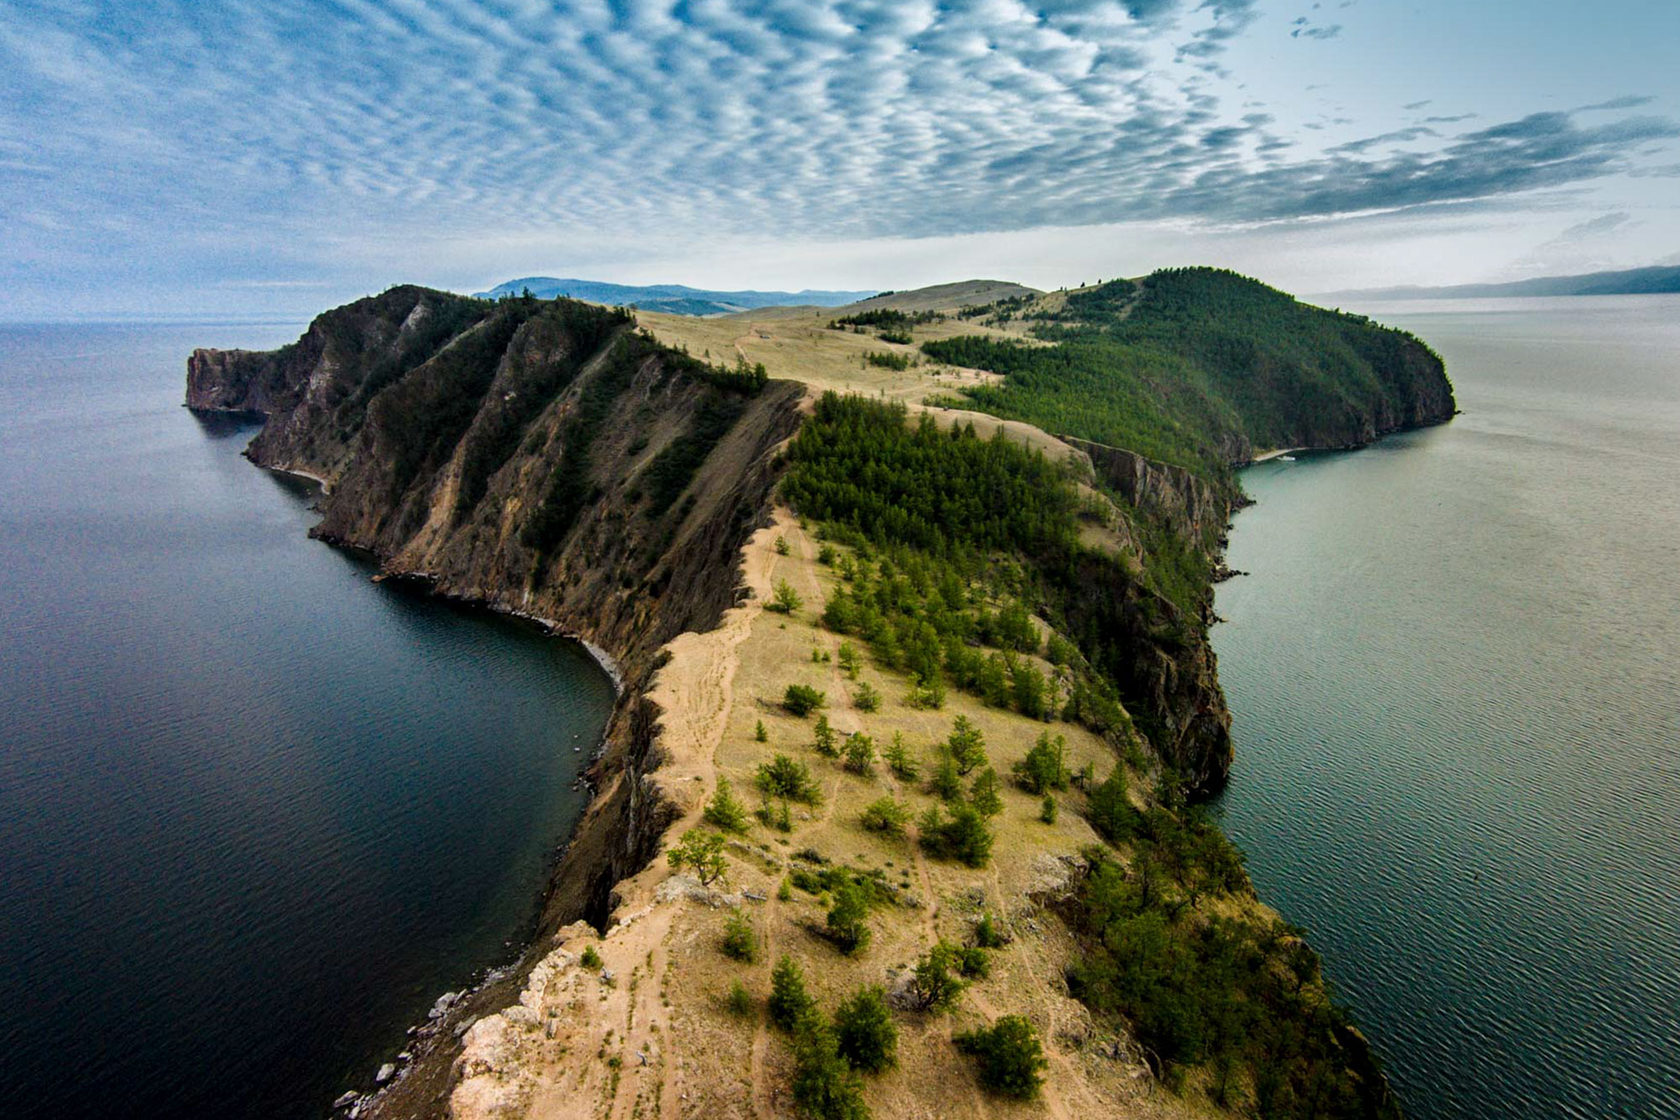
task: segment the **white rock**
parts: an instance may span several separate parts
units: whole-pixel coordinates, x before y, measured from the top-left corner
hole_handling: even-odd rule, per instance
[[[332,1107],[335,1109],[342,1109],[354,1103],[358,1099],[359,1094],[353,1091],[347,1091],[334,1101]]]
[[[396,1068],[394,1064],[390,1063],[384,1063],[379,1068],[375,1076],[376,1083],[383,1083],[387,1081],[394,1075]]]

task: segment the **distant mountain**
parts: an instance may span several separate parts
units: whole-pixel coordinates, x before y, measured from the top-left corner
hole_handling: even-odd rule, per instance
[[[559,296],[615,306],[634,306],[640,309],[695,316],[727,313],[766,307],[795,305],[840,306],[876,295],[873,291],[802,290],[798,292],[701,290],[679,285],[630,286],[577,279],[545,277],[527,277],[508,281],[484,292],[474,293],[479,298],[498,298],[518,295],[527,290],[534,296],[547,299]]]
[[[1548,277],[1498,284],[1472,284],[1441,287],[1401,287],[1328,293],[1319,298],[1402,299],[1443,299],[1533,296],[1575,296],[1680,293],[1680,266],[1658,266],[1567,276]]]

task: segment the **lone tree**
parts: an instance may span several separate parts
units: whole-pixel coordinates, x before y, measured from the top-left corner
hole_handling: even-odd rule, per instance
[[[691,829],[686,832],[677,846],[673,847],[668,854],[670,867],[679,870],[691,869],[704,886],[725,878],[727,873],[727,862],[723,852],[726,838],[720,833],[696,829]]]
[[[895,1065],[898,1034],[882,988],[878,986],[867,986],[860,989],[836,1010],[834,1020],[839,1052],[854,1069],[871,1073],[880,1072]]]
[[[968,985],[955,973],[961,956],[958,947],[942,939],[921,957],[915,966],[908,989],[908,993],[914,1005],[923,1012],[948,1009]]]
[[[1035,1098],[1043,1081],[1042,1072],[1048,1066],[1038,1039],[1030,1023],[1021,1015],[1002,1016],[990,1029],[979,1029],[958,1035],[953,1040],[961,1051],[975,1059],[981,1084],[992,1093],[1023,1100]]]
[[[849,880],[837,885],[834,891],[834,902],[826,917],[828,936],[848,955],[858,955],[866,949],[871,938],[871,932],[867,925],[868,903],[864,888]]]
[[[773,969],[771,991],[768,1001],[768,1009],[772,1023],[784,1031],[792,1031],[800,1019],[814,1004],[805,987],[802,972],[796,962],[789,955],[782,955]]]
[[[984,737],[978,728],[966,716],[958,715],[954,723],[952,732],[947,741],[951,756],[955,762],[959,773],[965,776],[972,770],[986,762]]]
[[[799,609],[802,605],[802,599],[794,588],[784,579],[780,579],[775,585],[771,602],[766,605],[766,609],[783,614],[791,614]]]

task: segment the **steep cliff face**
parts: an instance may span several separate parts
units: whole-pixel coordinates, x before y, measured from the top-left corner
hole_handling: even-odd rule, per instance
[[[583,304],[513,300],[495,304],[414,288],[401,288],[320,316],[298,343],[269,353],[197,350],[189,362],[187,403],[194,408],[265,412],[269,419],[246,453],[258,465],[315,475],[326,485],[317,537],[372,553],[389,573],[423,579],[439,594],[527,614],[589,641],[612,656],[628,685],[594,773],[601,790],[571,847],[549,910],[553,923],[604,915],[612,883],[647,860],[669,815],[642,784],[652,740],[651,715],[638,694],[660,646],[682,631],[709,629],[734,600],[737,557],[748,534],[765,519],[778,469],[772,450],[797,427],[802,387],[788,381],[742,387],[636,333],[627,316]]]
[[[1098,478],[1139,510],[1163,519],[1182,535],[1194,541],[1213,541],[1222,535],[1230,514],[1230,500],[1213,485],[1186,469],[1157,462],[1133,452],[1070,436],[1061,436],[1064,442],[1086,453]]]

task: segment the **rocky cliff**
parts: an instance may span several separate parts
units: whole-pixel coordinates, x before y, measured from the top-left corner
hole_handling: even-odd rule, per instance
[[[187,403],[191,408],[266,413],[267,422],[246,453],[258,465],[311,475],[325,484],[317,537],[373,554],[387,573],[424,580],[438,594],[525,614],[585,640],[611,657],[627,685],[594,776],[601,791],[572,845],[548,916],[554,923],[604,915],[613,882],[648,859],[664,823],[642,787],[650,741],[650,715],[638,696],[660,647],[680,632],[709,629],[734,600],[738,551],[766,514],[777,470],[771,451],[796,428],[802,387],[792,383],[739,384],[638,334],[625,314],[568,301],[481,301],[405,286],[324,314],[297,343],[268,353],[198,350],[189,361]]]

